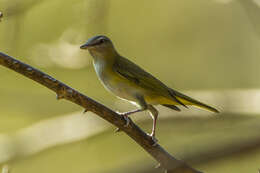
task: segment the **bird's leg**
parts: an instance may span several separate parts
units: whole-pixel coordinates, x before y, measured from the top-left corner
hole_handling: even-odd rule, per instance
[[[131,114],[139,112],[144,111],[144,109],[137,109],[135,110],[121,113],[118,113],[123,116],[127,117]]]
[[[128,117],[130,115],[134,113],[140,112],[146,110],[144,109],[137,109],[132,111],[126,112],[122,112],[124,113],[116,112],[119,114],[123,116],[126,121],[126,124],[123,126],[127,127],[129,125],[130,121]],[[116,132],[120,132],[122,130],[118,128],[114,131]]]
[[[156,125],[158,115],[158,111],[155,109],[156,108],[151,105],[148,105],[148,109],[150,113],[151,117],[152,115],[153,120],[153,124],[152,133],[149,135],[153,138],[152,139],[154,142],[153,146],[154,146],[156,145],[158,141],[155,137]]]
[[[126,123],[125,127],[127,127],[129,125],[130,121],[128,117],[129,115],[139,112],[146,110],[144,109],[140,108],[142,109],[138,109],[131,111],[127,112],[119,113],[118,114],[122,115],[126,121]],[[117,129],[116,131],[118,131]]]
[[[147,109],[148,107],[147,103],[145,101],[143,96],[137,95],[136,96],[136,102],[140,107],[141,108],[131,111],[122,113],[118,113],[121,115],[125,118],[126,122],[126,126],[125,124],[126,127],[129,125],[130,121],[128,117],[130,115],[134,113],[141,112]],[[117,129],[116,131],[118,131]]]

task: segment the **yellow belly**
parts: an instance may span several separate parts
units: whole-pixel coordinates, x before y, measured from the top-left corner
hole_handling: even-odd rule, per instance
[[[166,104],[177,105],[179,104],[172,99],[170,97],[168,98],[164,96],[159,93],[153,93],[152,91],[146,90],[142,88],[134,83],[129,81],[130,80],[125,79],[109,70],[104,73],[101,73],[103,72],[97,70],[97,72],[98,76],[105,88],[113,93],[118,97],[131,102],[136,102],[139,100],[136,100],[136,95],[143,95],[145,100],[148,104],[156,105],[161,104]],[[182,103],[187,104],[191,104],[185,100],[178,98]]]

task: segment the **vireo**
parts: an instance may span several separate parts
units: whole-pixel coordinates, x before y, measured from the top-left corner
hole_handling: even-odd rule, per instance
[[[123,113],[120,113],[126,118],[127,122],[127,126],[129,122],[128,116],[134,113],[143,111],[148,110],[152,116],[153,120],[153,124],[152,133],[150,134],[153,139],[155,139],[155,134],[156,124],[158,112],[153,105],[162,105],[172,109],[176,111],[180,111],[180,108],[176,105],[180,105],[187,108],[186,104],[187,105],[191,105],[208,110],[212,112],[218,113],[219,111],[212,107],[198,101],[177,91],[170,88],[153,76],[134,63],[127,59],[121,56],[116,50],[111,41],[108,37],[104,36],[96,36],[91,38],[83,45],[79,48],[89,50],[94,60],[94,67],[98,77],[106,89],[110,91],[120,98],[128,101],[134,104],[139,107],[139,109]]]

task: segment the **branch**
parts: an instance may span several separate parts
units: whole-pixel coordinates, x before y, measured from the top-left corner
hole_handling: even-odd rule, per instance
[[[2,17],[3,19],[3,14],[0,10],[0,23],[1,21]]]
[[[158,144],[153,147],[154,143],[150,136],[149,136],[130,120],[129,126],[125,127],[125,121],[124,117],[118,114],[110,109],[90,98],[84,95],[63,83],[44,73],[39,70],[19,61],[5,54],[0,52],[0,64],[21,74],[39,83],[53,91],[57,94],[57,99],[65,99],[70,101],[84,108],[88,111],[92,112],[116,126],[123,131],[137,143],[145,150],[156,160],[160,163],[161,167],[167,170],[168,173],[201,173],[188,165],[184,162],[173,157]]]

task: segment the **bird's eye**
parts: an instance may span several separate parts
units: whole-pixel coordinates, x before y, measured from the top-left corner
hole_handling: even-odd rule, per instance
[[[100,43],[104,43],[105,41],[105,39],[100,39]]]

